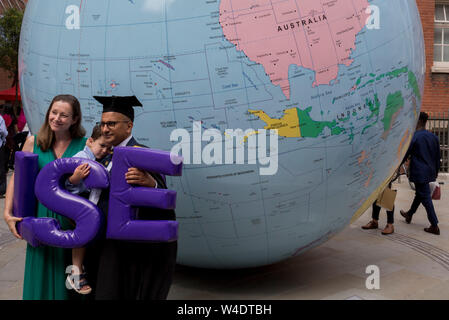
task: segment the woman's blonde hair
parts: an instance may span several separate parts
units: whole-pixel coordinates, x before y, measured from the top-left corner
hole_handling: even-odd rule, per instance
[[[50,112],[54,103],[60,101],[65,102],[71,105],[72,109],[72,118],[77,121],[69,128],[70,134],[72,139],[84,137],[86,133],[85,129],[81,125],[82,116],[81,107],[79,102],[77,98],[71,95],[59,95],[54,97],[50,105],[46,114],[45,120],[42,126],[37,134],[37,145],[45,152],[51,148],[54,142],[55,138],[55,134],[51,129],[49,123],[49,118]]]

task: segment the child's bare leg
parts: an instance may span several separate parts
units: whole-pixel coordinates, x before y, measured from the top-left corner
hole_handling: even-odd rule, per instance
[[[72,250],[72,262],[73,266],[72,270],[72,274],[80,274],[84,272],[83,267],[83,263],[86,251],[86,249],[84,248],[75,248],[73,249]],[[82,286],[81,290],[89,290],[91,287],[89,285],[86,285]]]
[[[76,271],[73,273],[83,273],[83,263],[85,255],[86,249],[84,248],[76,248],[72,249],[72,263],[77,269],[73,270]]]

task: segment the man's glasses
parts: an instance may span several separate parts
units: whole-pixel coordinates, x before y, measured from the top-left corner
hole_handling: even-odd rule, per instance
[[[131,122],[127,120],[123,120],[121,121],[113,121],[101,122],[97,122],[96,125],[98,125],[102,128],[107,127],[110,129],[114,129],[117,123],[126,123]]]

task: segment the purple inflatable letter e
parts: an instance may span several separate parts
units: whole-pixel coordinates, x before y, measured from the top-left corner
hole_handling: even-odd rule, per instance
[[[133,167],[151,172],[173,176],[180,176],[182,173],[182,158],[178,159],[177,164],[172,163],[169,152],[162,151],[144,148],[128,147],[114,147],[113,164],[111,175],[111,185],[108,214],[107,233],[107,238],[124,240],[137,241],[171,242],[177,240],[178,236],[178,222],[170,220],[134,220],[136,207],[150,207],[164,209],[174,209],[176,205],[176,192],[171,190],[140,187],[134,187],[128,184],[125,179],[125,175],[129,168]]]

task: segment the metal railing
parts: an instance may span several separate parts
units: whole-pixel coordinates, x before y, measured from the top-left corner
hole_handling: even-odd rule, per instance
[[[442,162],[440,170],[442,172],[449,173],[449,111],[447,112],[429,112],[429,119],[427,125],[427,129],[437,135],[440,141],[440,145],[441,151]]]
[[[26,6],[26,2],[22,0],[0,0],[0,12],[4,12],[6,10],[10,8],[15,8],[24,11]]]

